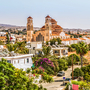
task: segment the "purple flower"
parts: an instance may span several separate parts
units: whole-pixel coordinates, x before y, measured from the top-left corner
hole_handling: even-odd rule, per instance
[[[42,65],[42,62],[41,63]]]

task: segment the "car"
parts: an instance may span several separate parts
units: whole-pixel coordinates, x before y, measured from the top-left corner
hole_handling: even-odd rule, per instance
[[[57,76],[64,76],[65,74],[65,72],[61,71],[57,73]]]
[[[70,78],[66,78],[63,82],[63,84],[67,84],[71,79]]]

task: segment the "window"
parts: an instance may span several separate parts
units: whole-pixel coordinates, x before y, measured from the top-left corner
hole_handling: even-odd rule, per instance
[[[59,50],[55,50],[55,53],[59,53]]]
[[[33,50],[35,50],[35,47],[33,47]]]
[[[30,39],[27,40],[30,41]]]
[[[29,58],[27,58],[27,63],[29,63]]]
[[[27,35],[30,36],[30,34]]]
[[[25,58],[24,60],[24,65],[25,63]]]
[[[11,60],[7,60],[8,63],[11,63]]]
[[[16,61],[14,61],[14,64],[16,64]]]
[[[19,64],[19,59],[18,62]]]

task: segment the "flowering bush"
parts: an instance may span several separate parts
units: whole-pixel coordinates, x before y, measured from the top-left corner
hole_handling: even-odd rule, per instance
[[[42,71],[44,70],[36,69],[32,71],[32,73],[34,76],[38,76],[40,74],[42,76],[42,80],[45,82],[50,82],[48,83],[53,82],[53,80],[52,76],[49,75],[45,72]]]
[[[42,59],[38,59],[35,63],[36,68],[40,68],[39,69],[44,71],[48,73],[49,74],[54,74],[54,65],[52,61],[51,61],[47,58],[40,58]]]

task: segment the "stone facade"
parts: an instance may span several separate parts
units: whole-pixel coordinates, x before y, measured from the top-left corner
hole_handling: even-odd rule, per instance
[[[32,42],[33,40],[34,42],[38,41],[36,42],[41,41],[49,41],[51,39],[56,38],[60,37],[59,38],[63,39],[64,36],[65,38],[64,39],[68,37],[68,35],[67,37],[63,31],[63,28],[61,26],[57,25],[57,21],[49,16],[48,14],[45,18],[45,25],[41,27],[39,31],[37,31],[34,35],[33,30],[33,18],[32,17],[28,17],[27,20],[27,43],[28,41]]]

